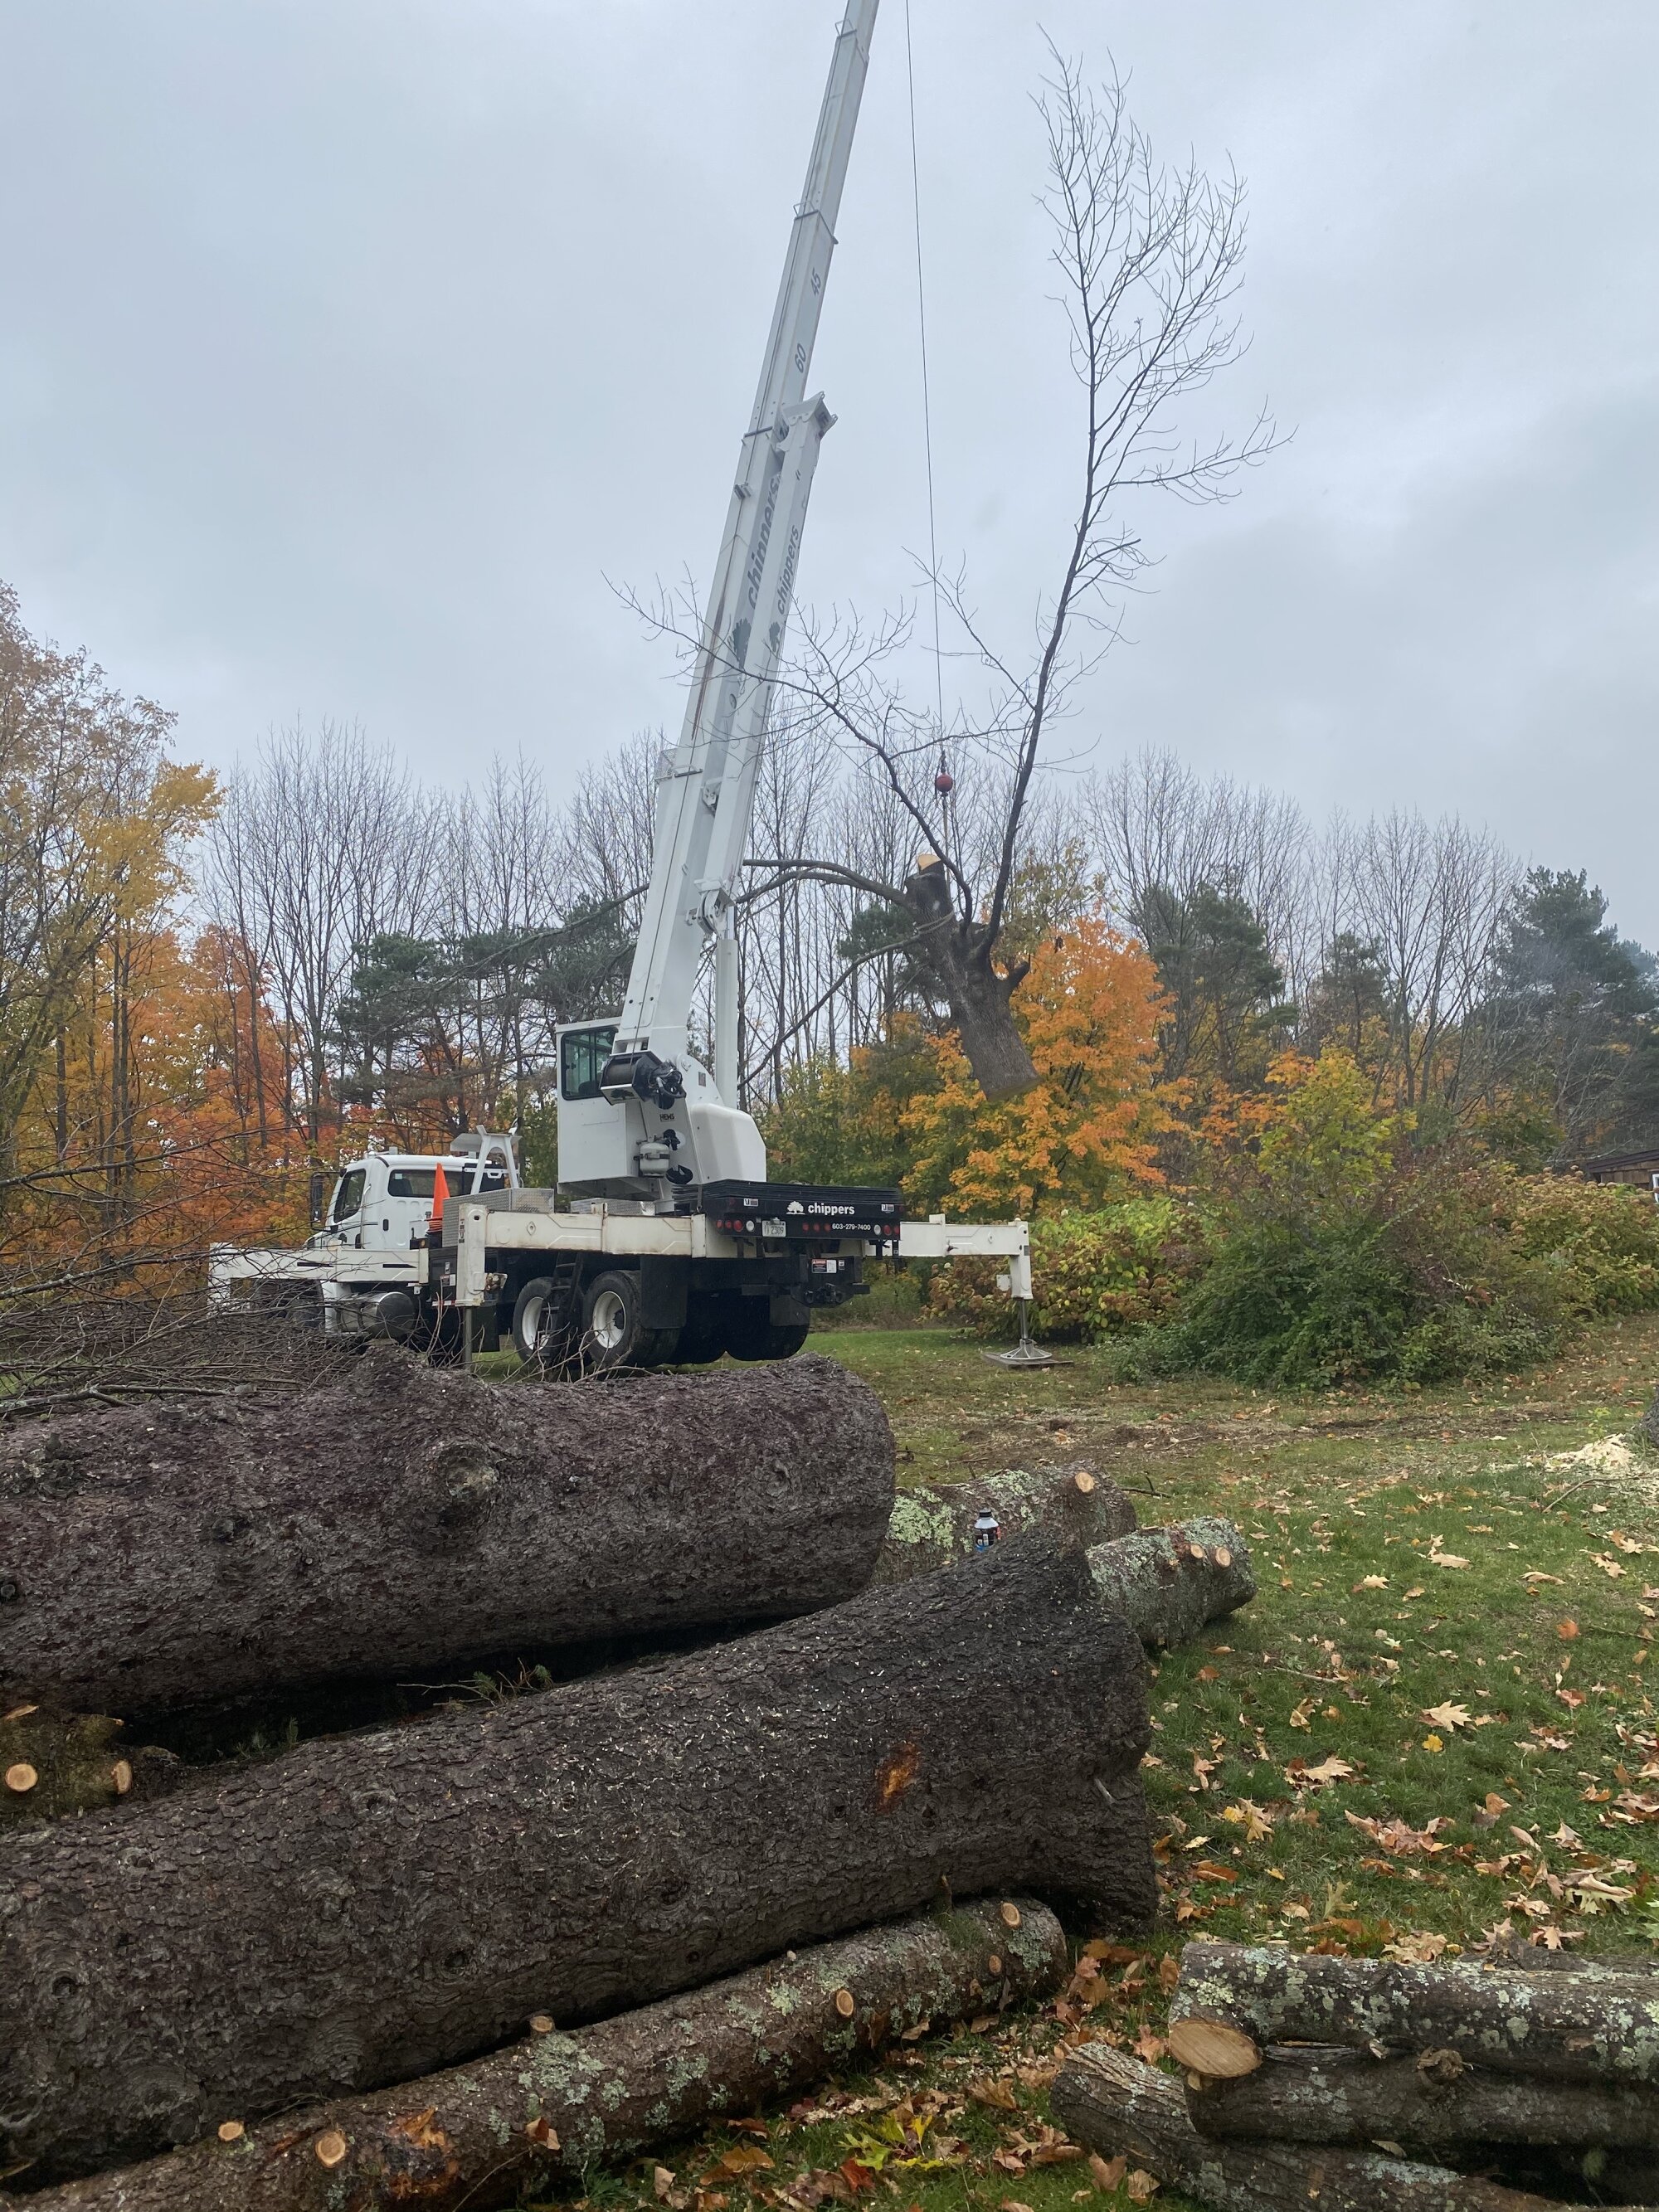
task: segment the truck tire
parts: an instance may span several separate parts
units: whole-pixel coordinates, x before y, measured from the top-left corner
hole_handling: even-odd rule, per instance
[[[637,1274],[629,1270],[611,1270],[596,1276],[588,1285],[584,1300],[581,1350],[584,1364],[592,1371],[657,1366],[673,1359],[680,1331],[647,1328],[642,1323],[640,1282]]]
[[[775,1325],[770,1319],[769,1301],[757,1297],[741,1297],[732,1301],[726,1322],[725,1348],[734,1359],[746,1363],[791,1358],[805,1345],[810,1323]]]
[[[527,1364],[562,1365],[568,1358],[572,1346],[568,1325],[551,1337],[547,1333],[547,1304],[556,1290],[550,1278],[538,1277],[528,1280],[519,1291],[513,1310],[510,1335],[518,1357]]]

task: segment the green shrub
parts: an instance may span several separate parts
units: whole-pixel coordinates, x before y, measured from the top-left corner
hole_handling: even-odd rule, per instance
[[[1647,1192],[1626,1187],[1587,1182],[1576,1177],[1533,1176],[1515,1178],[1516,1200],[1509,1237],[1516,1250],[1531,1261],[1560,1271],[1565,1297],[1573,1314],[1587,1317],[1659,1306],[1659,1208]]]
[[[1173,1316],[1187,1285],[1202,1264],[1201,1242],[1192,1211],[1174,1199],[1160,1197],[1132,1200],[1100,1212],[1070,1212],[1037,1220],[1032,1226],[1033,1326],[1038,1334],[1049,1340],[1093,1343],[1119,1332],[1158,1323]],[[958,1261],[936,1269],[927,1291],[927,1311],[987,1335],[1006,1333],[1012,1318],[1008,1295],[995,1287],[1000,1262]]]

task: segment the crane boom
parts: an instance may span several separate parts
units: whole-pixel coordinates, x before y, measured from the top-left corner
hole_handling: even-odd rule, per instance
[[[686,1028],[701,957],[732,902],[745,849],[757,774],[818,446],[835,418],[806,388],[878,0],[851,0],[837,38],[802,198],[796,211],[786,263],[711,587],[680,740],[661,764],[657,791],[652,876],[615,1048],[619,1056],[648,1051],[678,1064],[687,1052]]]

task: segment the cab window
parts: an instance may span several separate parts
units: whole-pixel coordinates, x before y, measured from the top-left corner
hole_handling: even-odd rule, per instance
[[[430,1201],[434,1192],[436,1170],[428,1169],[398,1169],[388,1171],[387,1196],[393,1198],[413,1198]],[[470,1164],[447,1160],[445,1164],[446,1184],[449,1196],[464,1195],[471,1171]]]
[[[365,1172],[356,1169],[342,1177],[337,1189],[331,1219],[337,1226],[357,1213],[361,1208],[365,1184]]]
[[[573,1102],[600,1097],[599,1074],[610,1055],[617,1029],[613,1026],[566,1033],[561,1042],[561,1097]]]

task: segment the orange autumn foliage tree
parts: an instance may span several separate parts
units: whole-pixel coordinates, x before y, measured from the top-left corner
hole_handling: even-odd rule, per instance
[[[938,1090],[913,1098],[902,1120],[917,1150],[906,1189],[914,1205],[936,1206],[948,1200],[975,1211],[1030,1217],[1073,1207],[1093,1208],[1164,1180],[1156,1159],[1157,1139],[1172,1126],[1170,1092],[1155,1093],[1158,1024],[1163,1010],[1154,965],[1143,946],[1117,933],[1101,914],[1090,912],[1039,945],[1014,1001],[1014,1012],[1040,1079],[1034,1090],[994,1104],[986,1100],[952,1032],[933,1040],[941,1082]]]

